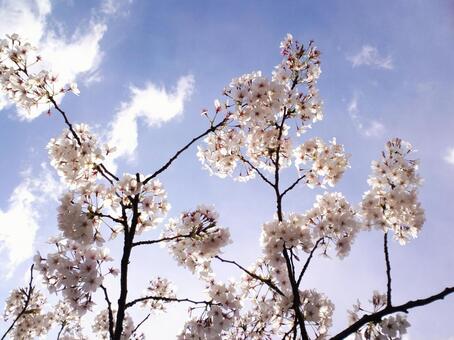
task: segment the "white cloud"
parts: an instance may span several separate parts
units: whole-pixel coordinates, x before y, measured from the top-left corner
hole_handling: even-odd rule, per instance
[[[0,210],[0,253],[2,253],[2,261],[0,261],[2,272],[8,276],[12,274],[17,265],[24,261],[33,255],[33,245],[41,216],[41,212],[51,200],[56,200],[60,194],[62,189],[61,185],[55,180],[48,168],[42,165],[41,171],[37,174],[33,173],[30,169],[22,173],[22,181],[13,191],[9,199],[8,207],[4,210]]]
[[[368,137],[377,137],[382,136],[385,131],[385,126],[381,123],[375,120],[367,120],[359,115],[358,102],[358,98],[355,94],[349,104],[347,109],[351,119],[355,127],[363,136]]]
[[[348,58],[348,60],[352,62],[353,67],[361,66],[362,65],[371,66],[384,69],[389,69],[387,70],[393,69],[393,62],[391,56],[381,56],[376,48],[369,45],[364,45],[358,53]]]
[[[452,165],[454,165],[454,147],[450,147],[447,151],[443,158],[448,163]]]
[[[59,24],[49,24],[48,20],[52,11],[52,6],[50,0],[5,0],[0,3],[0,36],[15,32],[38,48],[44,59],[43,67],[49,69],[58,74],[60,84],[72,82],[84,75],[90,77],[98,68],[102,55],[100,48],[100,42],[107,28],[101,19],[82,25],[83,29],[79,29],[68,37],[52,29]],[[19,111],[19,116],[24,119],[32,120],[49,107],[45,105],[30,113]],[[5,107],[4,98],[0,99],[0,110]]]
[[[101,4],[101,11],[105,14],[109,15],[113,15],[119,13],[120,9],[124,9],[124,5],[130,4],[134,1],[132,0],[103,0]]]
[[[169,92],[163,87],[159,87],[153,83],[149,83],[143,88],[131,87],[131,97],[129,102],[121,104],[120,110],[116,115],[111,125],[109,140],[109,145],[116,146],[117,151],[113,154],[115,158],[122,157],[133,157],[135,151],[138,143],[137,120],[142,117],[149,127],[159,126],[163,123],[167,122],[183,113],[184,104],[190,97],[192,93],[194,84],[194,79],[192,75],[188,75],[179,78],[176,88]]]

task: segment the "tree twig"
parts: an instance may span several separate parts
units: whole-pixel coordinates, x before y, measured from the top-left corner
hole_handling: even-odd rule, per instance
[[[195,137],[189,142],[175,153],[164,165],[149,176],[143,181],[143,185],[147,183],[151,180],[156,177],[167,169],[179,156],[182,153],[186,150],[193,144],[210,133],[215,131],[218,128],[224,125],[228,120],[228,116],[226,116],[222,121],[217,124],[212,126],[204,132],[199,135]]]
[[[215,256],[215,258],[225,263],[229,263],[234,265],[246,273],[253,278],[262,282],[269,286],[272,289],[277,293],[282,296],[284,296],[284,293],[272,282],[270,278],[267,279],[260,276],[248,270],[236,262],[231,260],[227,260],[222,258],[219,256]]]
[[[26,298],[23,309],[21,310],[10,326],[7,330],[3,335],[1,339],[1,340],[5,339],[8,333],[12,330],[19,319],[25,314],[30,303],[34,288],[33,285],[33,272],[34,264],[32,264],[30,268],[30,278],[28,288],[28,290],[26,294]]]
[[[161,301],[168,302],[188,302],[194,304],[200,304],[211,305],[215,304],[211,301],[203,301],[205,300],[198,301],[186,298],[175,298],[159,296],[147,296],[139,298],[138,298],[127,303],[126,303],[125,307],[126,309],[131,307],[137,303],[144,301],[151,300]]]
[[[281,198],[284,196],[296,186],[301,180],[305,178],[305,175],[304,175],[300,177],[295,181],[295,182],[282,192],[280,196],[281,196]]]
[[[114,335],[114,331],[113,314],[111,306],[111,301],[110,301],[106,287],[102,284],[100,286],[104,293],[105,300],[107,304],[109,320],[109,331],[110,339],[112,339]]]
[[[297,286],[299,287],[303,276],[305,273],[309,265],[315,251],[320,243],[321,242],[322,242],[324,238],[323,237],[319,239],[318,239],[316,243],[310,253],[299,275],[297,282]]]
[[[348,336],[355,333],[357,331],[363,326],[370,322],[376,323],[380,322],[383,317],[394,313],[399,312],[408,313],[408,310],[414,308],[426,305],[436,301],[444,299],[445,297],[454,292],[454,287],[447,287],[442,291],[429,297],[406,302],[406,303],[396,306],[386,306],[384,309],[372,314],[367,314],[362,317],[357,321],[336,335],[329,339],[332,340],[340,340],[344,339]]]

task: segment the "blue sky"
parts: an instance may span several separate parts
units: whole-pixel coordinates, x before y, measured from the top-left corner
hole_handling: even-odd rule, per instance
[[[207,123],[199,113],[205,108],[210,108],[233,77],[256,70],[268,75],[279,61],[279,41],[289,32],[302,41],[314,40],[322,53],[322,74],[318,85],[324,102],[325,118],[303,137],[321,136],[326,139],[337,138],[351,155],[351,166],[337,187],[353,203],[358,203],[367,186],[370,162],[378,157],[387,139],[397,136],[411,142],[418,151],[424,181],[421,197],[427,220],[420,237],[404,247],[392,243],[394,302],[423,297],[454,283],[453,175],[454,171],[454,48],[454,4],[450,1],[397,0],[376,2],[368,1],[171,1],[94,1],[2,0],[0,4],[0,35],[17,31],[49,53],[49,63],[68,78],[79,83],[81,96],[65,96],[61,104],[74,122],[87,122],[106,140],[115,140],[125,146],[124,154],[116,158],[117,172],[153,172],[179,147],[206,128]],[[60,187],[48,160],[45,146],[50,138],[57,136],[63,127],[60,116],[43,114],[32,120],[24,120],[13,106],[0,99],[0,173],[0,273],[3,283],[0,288],[1,300],[22,280],[34,251],[46,248],[45,240],[57,232],[55,211]],[[224,256],[248,265],[260,254],[259,238],[262,223],[271,219],[274,207],[272,192],[257,180],[245,184],[209,176],[201,167],[192,148],[161,178],[172,206],[171,217],[200,203],[213,203],[219,211],[222,223],[230,228],[234,243],[226,248]],[[336,305],[334,329],[340,329],[346,322],[346,310],[359,298],[366,302],[374,289],[385,290],[381,233],[370,232],[359,235],[349,257],[343,260],[317,259],[310,271],[307,284],[327,293]],[[163,248],[142,250],[134,257],[133,284],[138,295],[149,279],[157,275],[172,277],[182,295],[200,296],[200,284],[184,270],[177,267]],[[411,313],[409,339],[454,339],[454,297]],[[153,317],[147,327],[163,339],[171,339],[184,319],[185,306],[171,307],[169,314]],[[298,188],[286,199],[284,210],[302,212],[313,204],[317,190]],[[222,265],[216,265],[220,278],[239,277],[240,273]],[[129,127],[121,134],[112,132],[120,116],[124,119],[116,126]],[[118,244],[112,245],[114,255]]]

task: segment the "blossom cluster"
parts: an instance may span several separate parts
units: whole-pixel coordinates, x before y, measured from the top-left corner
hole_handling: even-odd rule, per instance
[[[323,240],[321,244],[323,245],[325,254],[329,245],[331,244],[335,245],[337,257],[342,258],[348,255],[355,237],[360,230],[360,225],[356,216],[356,212],[350,204],[341,193],[335,192],[333,193],[325,193],[316,197],[316,201],[313,208],[306,212],[305,218],[312,231],[312,236],[314,240]]]
[[[228,122],[205,138],[206,147],[199,147],[198,156],[206,169],[220,177],[233,176],[241,180],[247,180],[254,177],[258,169],[263,169],[272,173],[276,163],[281,168],[289,167],[292,162],[293,149],[289,122],[296,126],[296,133],[300,134],[310,127],[310,123],[321,120],[323,115],[316,85],[320,72],[319,52],[311,42],[307,48],[288,35],[281,45],[283,58],[282,62],[276,66],[271,79],[266,78],[261,72],[253,72],[232,80],[229,86],[224,91],[224,95],[229,99],[223,104],[216,102],[216,115],[221,111],[225,116]],[[341,163],[335,165],[342,168]],[[229,100],[234,101],[230,105]]]
[[[211,259],[220,253],[222,247],[230,243],[230,234],[228,229],[218,226],[218,214],[212,207],[206,206],[199,206],[194,211],[184,212],[178,220],[174,219],[170,220],[161,236],[166,239],[171,241],[166,244],[169,250],[180,265],[184,266],[197,273],[202,277],[207,277],[211,272]]]
[[[186,323],[181,333],[177,338],[179,340],[218,340],[225,339],[228,330],[233,326],[235,321],[238,317],[241,306],[241,302],[240,298],[236,293],[236,286],[234,282],[226,284],[212,281],[207,292],[212,302],[206,306],[204,311],[199,317],[193,318]]]
[[[45,335],[48,332],[52,325],[54,320],[54,316],[52,312],[44,312],[43,307],[46,302],[45,297],[38,291],[34,289],[29,290],[23,289],[16,289],[12,291],[7,299],[4,314],[4,320],[8,320],[17,318],[27,304],[26,310],[17,321],[12,332],[14,339],[28,339]]]
[[[143,295],[144,295],[142,305],[154,311],[164,311],[165,309],[164,304],[176,298],[174,288],[171,282],[164,278],[158,277],[150,282]]]
[[[357,332],[355,339],[362,340],[374,339],[383,340],[401,340],[403,335],[406,334],[410,324],[404,314],[397,314],[395,315],[382,318],[380,322],[374,323],[369,323]],[[375,313],[384,308],[387,304],[387,298],[385,294],[381,294],[377,291],[373,291],[373,298],[369,301],[372,305],[372,309],[371,313]],[[368,312],[358,300],[357,304],[353,305],[353,310],[349,310],[349,318],[351,324],[359,320],[361,313]]]
[[[249,301],[244,304],[252,307],[245,311],[243,310],[240,316],[236,321],[234,326],[229,331],[230,339],[270,339],[277,336],[282,337],[294,327],[295,317],[295,312],[293,308],[293,296],[291,292],[284,296],[277,294],[260,294],[261,289],[248,291]],[[332,325],[332,317],[334,309],[333,303],[324,295],[314,290],[300,290],[299,295],[301,303],[300,309],[304,317],[306,326],[314,332],[316,339],[326,339],[329,327]]]
[[[99,172],[98,167],[107,155],[112,151],[108,146],[100,147],[96,137],[90,130],[89,126],[85,124],[75,124],[72,132],[69,128],[65,129],[59,137],[51,139],[47,147],[51,159],[51,163],[61,176],[72,186],[80,186],[95,181]]]
[[[36,53],[36,49],[29,43],[25,42],[16,34],[7,35],[5,39],[0,39],[0,89],[7,94],[8,98],[14,102],[20,107],[28,111],[36,107],[40,104],[45,104],[50,102],[56,95],[65,93],[70,91],[76,94],[80,94],[76,84],[71,84],[70,86],[62,85],[57,76],[46,70],[42,70],[36,73],[32,72],[38,67],[35,65],[43,59]]]
[[[39,253],[34,257],[36,269],[41,273],[45,284],[50,292],[61,292],[65,300],[77,314],[82,315],[93,307],[92,295],[101,285],[106,274],[102,272],[102,264],[112,260],[106,248],[97,247],[92,245],[85,247],[79,243],[62,238],[54,240],[58,252],[48,254],[47,258],[43,258]]]
[[[167,199],[167,196],[162,184],[157,178],[144,184],[143,185],[144,179],[140,174],[134,176],[130,174],[125,174],[116,184],[115,188],[121,199],[122,204],[134,208],[134,200],[137,200],[137,208],[138,216],[136,228],[136,233],[139,234],[143,232],[156,227],[167,214],[170,209],[170,205]]]
[[[418,161],[409,158],[413,151],[412,145],[398,138],[389,141],[386,145],[386,149],[382,154],[381,160],[372,162],[372,174],[368,180],[371,190],[365,193],[362,202],[362,212],[366,224],[370,227],[374,226],[385,231],[392,230],[394,233],[394,238],[402,244],[417,236],[424,222],[424,211],[418,199],[418,187],[420,184],[420,178],[417,173],[418,167]]]
[[[295,164],[301,176],[305,176],[305,181],[309,187],[321,186],[323,187],[327,184],[332,187],[336,184],[343,174],[348,166],[348,157],[345,153],[342,145],[336,143],[335,138],[328,144],[324,143],[320,138],[314,138],[309,140],[308,140],[296,148],[295,148],[293,152],[295,159]],[[311,166],[306,165],[311,162]]]

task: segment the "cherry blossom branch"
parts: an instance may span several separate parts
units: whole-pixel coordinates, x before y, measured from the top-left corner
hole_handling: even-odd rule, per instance
[[[217,255],[217,256],[214,257],[224,263],[229,263],[234,265],[246,273],[253,278],[262,282],[269,286],[272,289],[280,295],[284,297],[284,293],[274,284],[270,278],[264,278],[248,270],[236,262],[232,260],[227,260]]]
[[[391,269],[389,256],[388,243],[388,232],[384,232],[384,250],[386,266],[387,282],[387,306],[392,306],[391,293],[392,293],[391,282]]]
[[[137,303],[149,300],[163,301],[166,302],[186,302],[194,304],[200,304],[211,305],[216,304],[211,301],[206,301],[204,300],[198,301],[186,298],[175,298],[159,296],[146,296],[144,297],[138,298],[127,303],[126,303],[125,307],[126,309],[131,307]]]
[[[299,287],[303,276],[305,273],[309,265],[314,253],[318,246],[324,239],[323,237],[319,239],[318,239],[311,251],[300,273],[297,282],[297,286]]]
[[[301,180],[305,178],[305,175],[301,176],[303,177],[300,177],[291,185],[281,193],[281,199],[284,196],[296,186]]]
[[[66,125],[67,125],[74,138],[75,138],[79,145],[80,146],[82,145],[81,141],[79,137],[75,131],[72,124],[69,120],[65,112],[61,109],[53,98],[53,97],[49,95],[48,97],[50,102],[52,103],[55,108],[62,116]]]
[[[372,314],[368,314],[363,316],[357,321],[336,335],[329,339],[332,340],[340,340],[344,339],[348,336],[355,333],[363,326],[370,322],[374,323],[378,323],[385,316],[398,312],[408,313],[408,310],[411,309],[429,304],[442,299],[451,294],[454,293],[454,287],[447,287],[441,292],[426,298],[410,301],[400,305],[396,306],[386,306],[384,309]]]
[[[98,212],[92,212],[93,215],[99,217],[104,218],[108,218],[117,223],[122,224],[123,224],[124,221],[121,219],[116,218],[110,215],[105,214]]]
[[[151,313],[149,314],[140,322],[139,323],[134,329],[132,332],[133,335],[138,329],[151,315]]]
[[[240,159],[244,162],[248,164],[253,170],[257,172],[262,179],[268,184],[274,188],[274,185],[261,171],[248,160],[242,156],[240,156]]]
[[[139,202],[139,196],[137,193],[132,200],[132,218],[130,228],[127,228],[127,224],[125,225],[124,234],[123,255],[122,255],[120,271],[120,295],[118,301],[118,308],[113,340],[121,340],[123,329],[123,322],[125,314],[127,294],[128,292],[128,269],[132,246],[139,216],[138,206]],[[137,181],[140,182],[140,176],[137,172],[136,177]]]
[[[291,260],[288,253],[287,249],[284,244],[283,250],[283,254],[286,261],[287,269],[290,283],[292,288],[293,300],[293,306],[300,330],[301,336],[303,340],[310,340],[305,326],[304,316],[300,309],[301,303],[299,293],[299,288],[296,282],[294,273],[293,273]],[[286,118],[287,118],[287,108],[284,108],[282,120],[279,126],[278,139],[278,144],[276,149],[275,170],[275,181],[274,186],[276,198],[276,206],[278,219],[281,223],[283,221],[282,204],[282,196],[279,189],[280,171],[279,159],[280,157],[281,141]]]
[[[64,329],[66,325],[66,321],[64,321],[61,325],[61,326],[57,335],[57,340],[59,340]]]
[[[7,330],[3,335],[1,339],[1,340],[5,339],[8,333],[12,330],[19,319],[26,313],[33,293],[34,287],[32,286],[33,282],[33,272],[34,264],[32,264],[30,268],[30,278],[29,282],[28,289],[27,291],[24,291],[26,295],[26,300],[23,308],[14,320],[10,326]]]
[[[162,167],[157,170],[151,175],[144,180],[143,182],[144,186],[146,184],[151,180],[156,177],[167,169],[179,156],[181,154],[196,142],[210,133],[215,131],[217,129],[222,126],[228,121],[229,117],[227,115],[222,121],[215,125],[213,125],[208,129],[207,130],[196,137],[195,137],[189,142],[175,153]]]
[[[66,114],[59,106],[53,98],[53,97],[49,95],[48,98],[55,108],[61,114],[64,119],[65,124],[67,125],[71,133],[76,140],[79,146],[83,145],[82,144],[81,141],[79,137],[75,131],[72,124],[69,120]],[[107,180],[112,184],[110,185],[114,185],[114,184],[111,178],[110,178],[105,174],[107,174],[117,181],[119,180],[119,178],[111,172],[101,163],[101,164],[97,165],[96,168],[106,180]]]
[[[187,238],[192,236],[192,234],[183,234],[181,235],[177,235],[170,237],[164,237],[159,239],[133,242],[132,247],[143,245],[148,245],[175,240],[177,240],[183,238]]]
[[[102,164],[102,163],[98,165],[102,170],[103,171],[109,175],[114,179],[117,181],[119,181],[119,178],[114,174],[107,169],[104,164]]]
[[[295,312],[295,315],[297,319],[301,334],[303,340],[310,340],[306,330],[305,325],[304,316],[300,309],[301,303],[299,293],[299,289],[295,279],[294,275],[292,275],[292,268],[290,258],[287,249],[284,244],[284,248],[283,252],[285,260],[286,260],[287,270],[289,274],[290,283],[292,288],[293,302],[293,308]]]
[[[102,284],[100,286],[102,289],[103,290],[105,299],[107,303],[109,320],[109,331],[110,339],[112,339],[114,335],[113,314],[111,306],[111,301],[110,301],[106,287]]]

